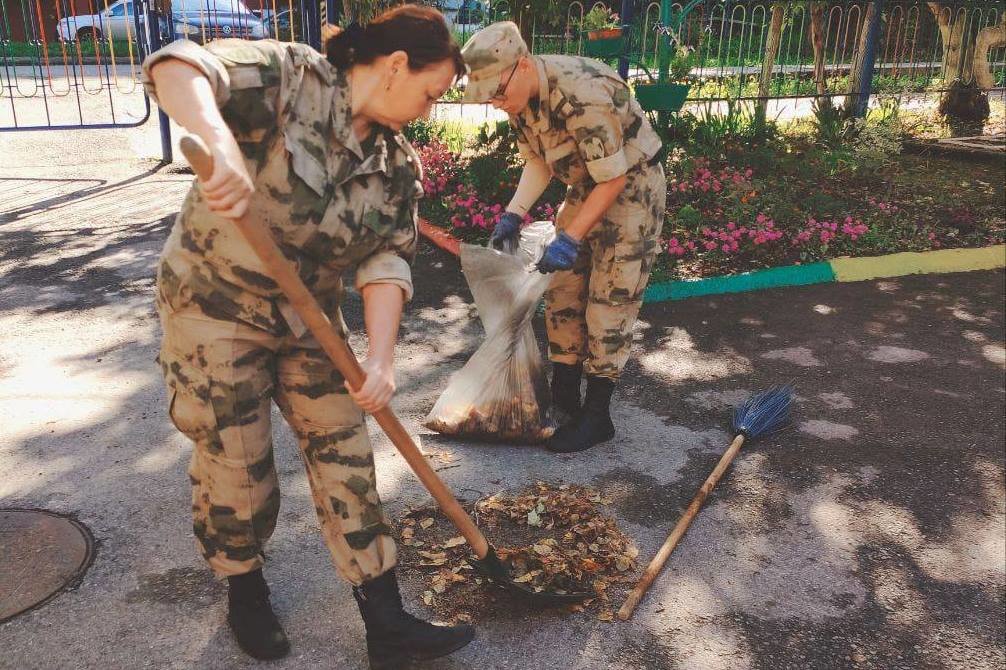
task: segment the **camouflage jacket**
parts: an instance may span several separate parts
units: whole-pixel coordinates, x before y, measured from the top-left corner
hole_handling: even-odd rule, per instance
[[[625,83],[614,70],[599,61],[575,56],[543,55],[532,57],[538,72],[540,95],[520,114],[509,119],[517,134],[519,151],[527,159],[543,159],[555,176],[568,185],[589,185],[614,179],[656,155],[662,144]]]
[[[381,128],[361,145],[352,131],[349,87],[345,73],[331,66],[322,55],[305,45],[228,39],[201,46],[181,39],[150,55],[144,63],[144,85],[155,102],[157,91],[148,74],[154,63],[173,57],[196,67],[208,78],[223,117],[240,146],[255,187],[248,214],[269,227],[285,256],[295,264],[301,277],[330,315],[336,314],[342,291],[342,273],[355,267],[357,288],[374,282],[399,284],[411,298],[412,287],[409,263],[415,254],[417,203],[422,194],[420,161],[404,137]],[[196,186],[192,186],[164,249],[160,271],[161,299],[172,305],[195,302],[209,315],[241,320],[277,333],[285,321],[297,335],[303,332],[303,326],[234,225],[210,211]]]

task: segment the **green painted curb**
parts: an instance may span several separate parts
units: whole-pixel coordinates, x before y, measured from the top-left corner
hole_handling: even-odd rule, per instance
[[[682,280],[659,283],[649,286],[644,293],[644,302],[656,302],[681,299],[713,294],[744,292],[769,288],[835,282],[835,275],[829,262],[820,262],[806,265],[784,266],[734,275],[692,280]]]
[[[938,250],[923,252],[904,252],[874,257],[841,258],[807,265],[779,267],[740,274],[693,280],[679,280],[651,285],[645,291],[644,302],[670,301],[706,295],[743,292],[771,288],[835,282],[850,282],[915,274],[936,274],[1006,268],[1006,244],[991,247]]]
[[[650,285],[644,292],[643,301],[647,303],[678,300],[707,295],[745,292],[764,289],[835,282],[850,282],[915,274],[932,274],[1006,268],[1006,244],[988,247],[952,249],[918,252],[903,252],[873,257],[846,257],[805,265],[785,266],[739,274],[692,280],[677,280]],[[421,219],[420,232],[435,244],[455,255],[457,250],[444,245],[444,239],[456,245],[458,241],[445,231],[433,235],[428,229],[436,228]]]

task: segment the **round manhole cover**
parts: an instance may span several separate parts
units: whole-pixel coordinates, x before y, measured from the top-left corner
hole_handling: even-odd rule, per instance
[[[94,538],[84,525],[70,518],[40,510],[16,509],[0,509],[0,623],[46,602],[67,585],[76,581],[89,567],[94,555]]]

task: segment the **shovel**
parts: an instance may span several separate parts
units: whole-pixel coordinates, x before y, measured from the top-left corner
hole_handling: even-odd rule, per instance
[[[441,509],[463,536],[478,558],[470,561],[475,569],[496,585],[540,605],[560,605],[580,602],[595,596],[588,592],[539,592],[528,586],[515,582],[493,547],[426,460],[409,434],[388,406],[372,415]],[[270,276],[278,285],[304,323],[351,387],[360,388],[365,380],[365,375],[352,351],[334,328],[310,292],[276,245],[269,231],[251,220],[247,214],[232,221],[259,257]],[[208,179],[213,171],[213,158],[201,140],[192,135],[180,139],[180,148],[199,179]]]

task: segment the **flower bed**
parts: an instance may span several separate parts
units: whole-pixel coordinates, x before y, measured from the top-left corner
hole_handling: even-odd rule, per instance
[[[491,231],[500,218],[516,187],[520,173],[520,165],[513,162],[513,157],[480,147],[464,152],[453,152],[441,141],[435,139],[418,149],[424,169],[423,187],[425,195],[420,208],[422,217],[433,224],[446,229],[455,237],[465,242],[480,244],[486,242]],[[554,183],[527,217],[526,221],[554,219],[561,192]]]
[[[1002,167],[901,154],[882,149],[883,139],[863,139],[860,144],[833,150],[817,146],[808,136],[782,136],[758,146],[675,149],[667,159],[668,187],[667,212],[653,281],[720,276],[769,267],[809,263],[845,256],[872,256],[897,252],[1002,244],[1004,237],[1004,198]],[[519,157],[504,135],[490,143],[477,141],[461,152],[452,151],[436,138],[420,149],[427,175],[421,215],[465,242],[484,243],[512,194],[520,174]],[[552,219],[563,194],[563,186],[555,181],[527,220]]]

